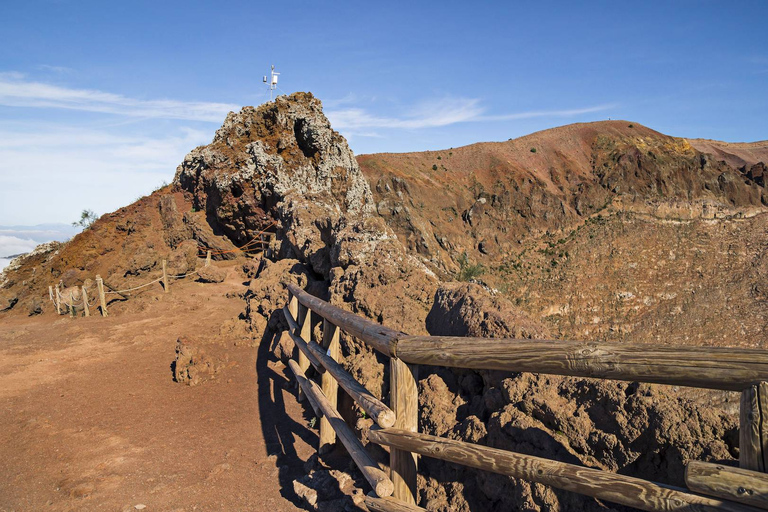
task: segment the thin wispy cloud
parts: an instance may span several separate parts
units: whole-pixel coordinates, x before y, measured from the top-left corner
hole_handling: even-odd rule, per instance
[[[212,102],[187,102],[169,99],[147,100],[132,98],[123,95],[90,89],[76,89],[27,80],[23,74],[12,72],[0,73],[0,106],[67,109],[110,114],[132,117],[189,120],[221,123],[229,111],[239,110],[238,105]]]
[[[497,115],[480,116],[476,121],[498,121],[522,119],[539,118],[544,117],[563,118],[604,111],[616,108],[618,104],[604,104],[590,107],[560,110],[553,110],[531,111],[507,114]]]
[[[56,66],[45,64],[41,64],[37,66],[37,69],[61,74],[69,74],[75,71],[71,68],[63,66]]]
[[[448,97],[443,99],[420,104],[413,108],[409,114],[400,118],[379,116],[373,114],[362,108],[351,108],[327,111],[326,114],[329,118],[333,127],[342,130],[348,129],[355,130],[366,128],[418,129],[444,126],[469,121],[483,113],[483,109],[479,105],[479,100],[473,99]]]
[[[491,122],[545,117],[564,118],[604,111],[616,108],[617,104],[604,104],[580,108],[528,111],[503,114],[486,114],[486,108],[481,105],[479,99],[448,97],[421,103],[412,108],[409,114],[399,117],[376,116],[363,108],[351,108],[332,110],[326,112],[334,128],[341,130],[351,130],[357,135],[364,136],[364,132],[359,132],[360,129],[420,129],[446,126],[459,123],[480,122]]]

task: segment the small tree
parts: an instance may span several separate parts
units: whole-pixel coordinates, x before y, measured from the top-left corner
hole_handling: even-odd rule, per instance
[[[72,223],[72,226],[77,227],[81,227],[86,229],[92,225],[96,221],[98,217],[92,210],[84,209],[81,213],[80,220]]]

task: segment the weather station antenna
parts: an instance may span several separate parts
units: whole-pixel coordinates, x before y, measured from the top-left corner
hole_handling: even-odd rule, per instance
[[[268,82],[268,77],[266,76],[263,77],[263,82],[269,86],[270,94],[270,102],[273,98],[273,92],[277,89],[278,77],[281,73],[275,72],[275,67],[273,64],[271,67],[271,73]]]

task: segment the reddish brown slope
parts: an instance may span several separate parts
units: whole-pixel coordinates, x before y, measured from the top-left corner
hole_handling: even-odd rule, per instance
[[[465,252],[469,260],[490,265],[520,252],[520,240],[574,227],[619,197],[636,202],[667,200],[690,201],[710,201],[716,204],[740,207],[760,206],[768,201],[765,189],[738,170],[710,156],[700,153],[687,142],[626,121],[610,121],[569,125],[539,132],[507,142],[481,143],[454,149],[416,153],[363,155],[357,158],[373,189],[378,213],[392,225],[411,250],[420,254],[440,269],[455,272],[457,257]]]
[[[625,120],[563,126],[506,142],[477,144],[460,148],[422,153],[362,155],[359,160],[374,189],[377,210],[413,251],[442,271],[445,279],[477,279],[497,289],[561,337],[585,339],[619,339],[636,342],[764,346],[768,341],[764,330],[768,309],[763,288],[766,205],[768,197],[760,176],[737,169],[692,147],[686,140],[670,137]]]
[[[687,139],[690,144],[696,149],[701,152],[711,154],[717,158],[725,161],[730,165],[734,167],[750,166],[760,162],[768,162],[768,140],[746,143],[732,143],[706,139]]]

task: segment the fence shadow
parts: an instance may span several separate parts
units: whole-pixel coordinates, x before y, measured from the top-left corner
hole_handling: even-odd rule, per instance
[[[271,351],[271,346],[282,333],[267,327],[259,343],[255,368],[258,391],[258,403],[262,432],[268,455],[276,457],[275,464],[279,468],[278,477],[282,496],[298,507],[304,508],[306,504],[293,490],[293,481],[305,474],[304,468],[305,462],[299,456],[295,447],[295,435],[311,446],[316,446],[319,441],[318,435],[305,425],[296,421],[288,414],[284,400],[284,393],[296,394],[293,383],[289,377],[289,371],[287,366],[276,372],[269,363],[278,361]],[[303,417],[308,422],[313,418],[314,414],[305,408]],[[272,315],[283,315],[279,309]]]

